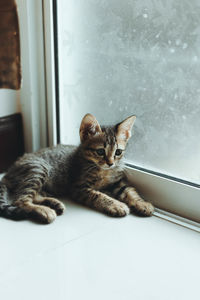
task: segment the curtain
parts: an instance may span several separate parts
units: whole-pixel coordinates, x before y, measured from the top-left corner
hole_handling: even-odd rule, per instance
[[[21,79],[20,56],[19,31],[18,18],[17,13],[16,4],[14,0],[0,0],[0,88],[16,89],[20,89]]]

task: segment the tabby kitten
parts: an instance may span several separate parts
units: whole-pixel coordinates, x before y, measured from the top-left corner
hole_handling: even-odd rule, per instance
[[[35,219],[42,223],[51,223],[56,217],[64,212],[65,206],[55,197],[66,196],[77,202],[88,206],[113,217],[122,217],[127,215],[130,211],[143,216],[148,216],[152,215],[154,208],[152,204],[143,200],[132,186],[128,186],[123,166],[122,159],[127,143],[131,135],[131,130],[135,120],[135,116],[131,116],[115,126],[109,127],[100,126],[95,117],[88,113],[83,119],[80,126],[80,138],[81,142],[78,147],[62,145],[44,149],[32,154],[26,154],[15,162],[5,175],[0,183],[0,215],[12,219],[19,219],[30,218]],[[8,201],[8,196],[12,196],[12,205]]]

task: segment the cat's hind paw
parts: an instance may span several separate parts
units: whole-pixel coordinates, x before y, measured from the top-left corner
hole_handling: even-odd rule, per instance
[[[39,222],[44,224],[48,224],[52,223],[55,219],[56,218],[56,214],[54,210],[48,207],[44,207],[39,205],[36,205],[29,213],[30,217]]]
[[[65,210],[65,206],[62,202],[55,198],[48,197],[44,197],[42,202],[39,203],[42,205],[44,205],[49,207],[55,210],[55,211],[57,215],[61,215],[63,214]]]

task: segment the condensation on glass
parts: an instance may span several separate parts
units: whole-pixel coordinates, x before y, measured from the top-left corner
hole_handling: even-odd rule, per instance
[[[137,116],[133,137],[129,144],[126,158],[135,165],[198,183],[200,182],[200,0],[123,0],[58,0],[58,40],[59,52],[60,108],[61,142],[77,144],[79,142],[78,131],[81,118],[88,112],[94,114],[101,124],[110,124],[118,122],[132,114]]]

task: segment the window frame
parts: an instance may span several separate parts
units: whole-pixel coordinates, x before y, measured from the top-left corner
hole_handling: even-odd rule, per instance
[[[59,135],[59,106],[58,101],[59,101],[58,78],[58,74],[57,51],[57,44],[55,38],[56,33],[57,35],[56,21],[57,23],[55,8],[56,10],[56,1],[52,0],[49,1],[41,0],[43,4],[43,16],[44,32],[45,54],[46,80],[46,87],[47,109],[48,131],[47,133],[48,137],[48,145],[53,146],[60,142]]]
[[[41,0],[37,1],[31,0],[27,1],[21,0],[16,0],[19,19],[20,41],[21,62],[22,72],[22,84],[19,93],[21,107],[20,108],[23,118],[25,145],[25,151],[30,152],[35,151],[42,147],[45,147],[48,143],[47,131],[46,98],[46,87],[45,68],[44,45],[43,22],[43,3]]]
[[[197,223],[200,229],[200,187],[195,187],[185,183],[177,181],[175,178],[171,179],[161,175],[151,173],[151,170],[143,170],[137,169],[129,164],[126,164],[126,170],[129,181],[134,185],[143,198],[153,203],[155,207],[159,209],[179,216]]]

